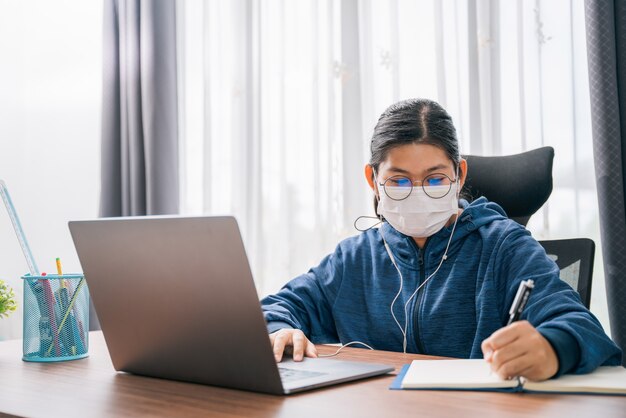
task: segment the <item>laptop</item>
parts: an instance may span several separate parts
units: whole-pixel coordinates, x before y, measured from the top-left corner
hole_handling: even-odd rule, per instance
[[[141,375],[274,394],[287,394],[387,373],[395,369],[386,365],[346,361],[330,358],[305,359],[302,363],[287,359],[277,364],[274,358],[265,322],[238,226],[234,217],[190,217],[165,216],[157,217],[115,218],[69,222],[70,230],[115,370]]]

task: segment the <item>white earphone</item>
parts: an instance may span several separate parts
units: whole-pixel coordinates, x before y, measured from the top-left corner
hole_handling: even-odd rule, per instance
[[[387,243],[382,232],[382,227],[379,229],[384,245],[389,256],[400,277],[400,287],[390,306],[390,311],[392,316],[403,336],[403,353],[405,353],[406,355],[408,318],[407,309],[408,305],[418,292],[438,271],[443,263],[447,258],[447,254],[458,219],[458,215],[454,222],[452,231],[442,258],[434,272],[431,274],[418,286],[405,303],[404,308],[405,322],[404,327],[401,326],[393,311],[393,308],[396,301],[401,294],[403,289],[403,276]]]

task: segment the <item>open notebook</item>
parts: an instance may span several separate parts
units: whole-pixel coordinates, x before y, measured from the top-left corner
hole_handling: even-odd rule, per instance
[[[622,367],[600,367],[592,373],[583,375],[564,375],[558,378],[540,382],[534,382],[522,378],[507,380],[499,378],[496,374],[491,372],[489,364],[480,358],[469,360],[415,360],[409,365],[405,365],[392,384],[391,389],[453,390],[475,390],[513,392],[545,392],[577,394],[597,394],[626,395],[626,369]]]

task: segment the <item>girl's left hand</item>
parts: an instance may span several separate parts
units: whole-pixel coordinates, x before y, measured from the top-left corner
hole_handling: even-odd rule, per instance
[[[491,365],[491,369],[502,378],[507,379],[522,376],[530,380],[539,381],[549,379],[557,373],[559,364],[557,355],[548,340],[527,321],[517,321],[495,332],[489,337],[483,341],[481,346],[484,358]]]

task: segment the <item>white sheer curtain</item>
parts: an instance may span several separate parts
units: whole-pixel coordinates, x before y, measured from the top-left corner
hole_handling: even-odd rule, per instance
[[[485,155],[511,154],[549,144],[555,148],[554,190],[548,204],[530,220],[529,228],[537,238],[591,237],[600,243],[592,157],[583,0],[420,0],[300,0],[296,2],[285,0],[186,0],[178,2],[181,128],[182,208],[185,213],[235,214],[239,220],[259,291],[262,295],[275,291],[286,281],[317,263],[341,238],[354,234],[353,223],[357,216],[372,213],[371,195],[362,175],[368,158],[370,135],[380,113],[391,103],[410,97],[427,97],[439,101],[454,117],[463,153]],[[606,304],[601,270],[596,272],[592,308],[606,325]]]
[[[341,139],[353,132],[344,127],[343,91],[348,77],[340,72],[341,47],[339,2],[323,1],[273,2],[225,1],[183,1],[179,3],[181,84],[183,94],[179,99],[184,119],[182,153],[183,181],[182,210],[187,213],[234,214],[238,218],[260,294],[275,291],[291,277],[319,262],[321,257],[332,250],[340,238],[351,235],[354,216],[366,213],[367,186],[360,178],[368,142],[360,135],[352,139],[353,147]]]

